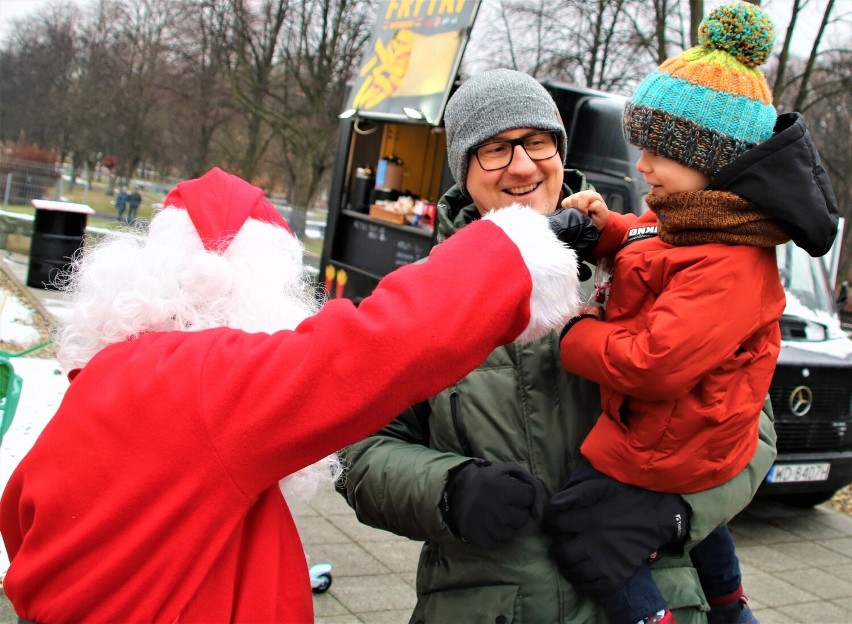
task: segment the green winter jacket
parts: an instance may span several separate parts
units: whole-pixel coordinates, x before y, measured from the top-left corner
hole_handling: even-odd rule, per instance
[[[449,471],[473,458],[519,465],[543,481],[549,498],[568,481],[580,444],[600,412],[599,390],[594,384],[563,371],[557,333],[536,343],[497,348],[478,369],[426,402],[413,406],[380,432],[342,451],[347,474],[338,487],[362,523],[424,542],[417,573],[417,605],[409,621],[433,624],[502,622],[508,624],[599,623],[607,620],[593,602],[578,595],[559,573],[547,552],[549,540],[531,520],[511,542],[495,550],[483,550],[462,542],[446,527],[440,507]],[[691,508],[690,540],[698,541],[718,525],[727,521],[747,505],[775,457],[775,440],[770,411],[761,420],[761,441],[750,465],[735,480],[711,490],[683,497]],[[688,557],[664,557],[653,566],[653,574],[679,624],[706,622],[707,605]],[[440,241],[467,222],[479,217],[475,207],[454,186],[438,203]],[[576,189],[588,188],[580,172],[566,170],[566,182]]]

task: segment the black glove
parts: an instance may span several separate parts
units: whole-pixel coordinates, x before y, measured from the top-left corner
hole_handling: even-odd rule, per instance
[[[548,216],[550,229],[554,232],[559,240],[576,251],[580,260],[589,260],[598,242],[599,233],[591,218],[576,208],[559,208]]]
[[[623,484],[609,478],[595,478],[569,486],[556,494],[546,506],[542,526],[545,531],[553,535],[550,553],[561,573],[577,590],[596,598],[607,596],[624,584],[640,566],[647,562],[666,546],[675,546],[684,540],[688,530],[688,508],[679,495],[658,493]]]
[[[507,464],[503,465],[493,465],[484,460],[475,460],[450,473],[444,496],[444,516],[451,530],[465,541],[484,549],[494,549],[511,539],[528,521],[531,516],[540,520],[544,502],[544,490],[541,482],[519,466]]]

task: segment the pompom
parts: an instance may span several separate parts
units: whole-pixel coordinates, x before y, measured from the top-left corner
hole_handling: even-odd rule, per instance
[[[712,11],[699,25],[699,45],[707,48],[721,50],[730,54],[747,67],[756,67],[766,62],[772,50],[775,36],[773,23],[766,13],[757,6],[743,1],[723,5]]]

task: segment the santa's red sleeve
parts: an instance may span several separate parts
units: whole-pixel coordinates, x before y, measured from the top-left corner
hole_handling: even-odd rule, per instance
[[[263,488],[272,477],[279,478],[378,430],[405,408],[444,389],[478,366],[495,347],[517,340],[533,340],[561,327],[576,311],[578,302],[575,252],[563,246],[550,231],[546,219],[527,208],[509,206],[467,226],[432,250],[427,262],[405,266],[387,276],[357,308],[348,300],[334,299],[294,331],[278,332],[273,341],[264,336],[229,332],[207,352],[203,365],[204,417],[219,454],[247,488]]]

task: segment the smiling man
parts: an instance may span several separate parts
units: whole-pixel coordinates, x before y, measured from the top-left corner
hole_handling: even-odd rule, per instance
[[[571,624],[608,621],[601,608],[570,585],[547,552],[557,537],[545,534],[540,525],[540,508],[570,479],[581,443],[601,412],[598,386],[566,371],[561,363],[558,331],[539,340],[521,347],[498,347],[477,370],[423,402],[410,407],[388,426],[345,450],[346,477],[337,484],[362,523],[424,542],[417,573],[417,602],[409,622],[518,622]],[[557,209],[562,196],[589,188],[581,172],[563,169],[567,140],[556,105],[544,87],[528,74],[499,68],[479,74],[466,81],[449,100],[445,115],[448,163],[456,183],[438,203],[438,240],[455,237],[490,211],[522,203],[545,215]],[[689,538],[696,541],[744,507],[774,458],[771,421],[764,419],[760,445],[751,466],[717,492],[689,495]],[[674,553],[657,562],[651,572],[680,624],[706,624],[706,603],[689,558]],[[635,506],[650,536],[669,530],[672,519],[641,504]],[[577,253],[589,252],[588,245],[573,245]],[[656,540],[653,550],[666,540]]]
[[[555,103],[543,87],[529,75],[506,69],[497,69],[477,75],[466,82],[448,102],[445,115],[449,166],[457,184],[438,202],[441,219],[440,237],[446,237],[461,225],[492,209],[519,203],[529,205],[542,214],[552,213],[558,206],[561,197],[588,188],[584,177],[579,171],[562,169],[567,149],[567,137]]]

